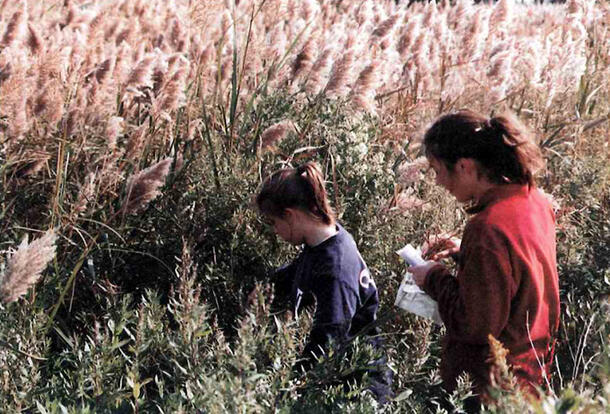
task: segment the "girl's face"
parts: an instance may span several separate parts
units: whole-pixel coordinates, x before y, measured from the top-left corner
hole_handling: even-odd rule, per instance
[[[294,219],[294,215],[288,212],[282,217],[270,216],[267,218],[272,226],[275,233],[278,236],[283,240],[291,244],[296,245],[303,244],[303,240],[304,238],[299,229],[299,227]]]
[[[456,198],[458,202],[463,203],[470,201],[475,197],[477,186],[477,175],[476,166],[471,160],[461,159],[456,163],[453,171],[450,171],[443,162],[430,156],[429,161],[430,165],[435,172],[435,183],[444,188]]]

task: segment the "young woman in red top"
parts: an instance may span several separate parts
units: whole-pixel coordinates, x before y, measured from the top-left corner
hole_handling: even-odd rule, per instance
[[[468,110],[441,116],[426,132],[424,140],[426,155],[436,174],[436,183],[450,192],[458,201],[470,205],[467,211],[473,215],[466,225],[461,243],[435,256],[435,260],[455,253],[459,262],[456,278],[440,263],[433,261],[410,269],[417,284],[437,301],[446,332],[441,363],[441,374],[446,390],[454,390],[458,376],[465,372],[469,373],[478,394],[484,398],[490,380],[488,335],[493,335],[509,352],[507,359],[519,384],[529,392],[544,384],[552,356],[552,344],[559,322],[559,300],[555,237],[555,217],[550,203],[535,185],[533,175],[542,164],[540,150],[518,120],[510,115],[490,118]]]

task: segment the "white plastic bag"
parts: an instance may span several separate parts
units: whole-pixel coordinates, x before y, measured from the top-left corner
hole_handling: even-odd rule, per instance
[[[411,274],[406,272],[398,290],[395,302],[395,306],[422,317],[431,319],[438,324],[443,324],[438,310],[438,304],[428,295],[417,286],[414,282]],[[400,256],[406,261],[409,266],[418,266],[426,263],[419,251],[408,244],[396,252]]]

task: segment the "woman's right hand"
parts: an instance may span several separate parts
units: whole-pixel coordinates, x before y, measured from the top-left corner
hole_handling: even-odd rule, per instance
[[[448,234],[439,234],[431,237],[424,243],[421,249],[422,251],[422,257],[428,260],[437,261],[454,255],[459,253],[460,249],[461,240]]]

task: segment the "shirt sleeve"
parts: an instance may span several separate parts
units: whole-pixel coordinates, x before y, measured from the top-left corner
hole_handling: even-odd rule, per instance
[[[511,300],[515,293],[512,268],[508,250],[498,237],[492,234],[481,234],[476,242],[466,245],[461,257],[462,261],[457,278],[452,276],[446,268],[440,266],[432,269],[425,282],[424,289],[439,305],[439,312],[449,335],[459,341],[472,344],[487,344],[488,333],[498,338],[509,318]]]
[[[346,338],[350,328],[351,321],[355,313],[357,304],[357,296],[351,287],[334,275],[323,272],[314,279],[312,290],[316,298],[316,310],[314,316],[313,326],[303,353],[303,359],[312,363],[316,356],[320,355],[325,349],[331,339],[336,342],[340,342]],[[307,368],[308,363],[302,363],[302,367]]]

